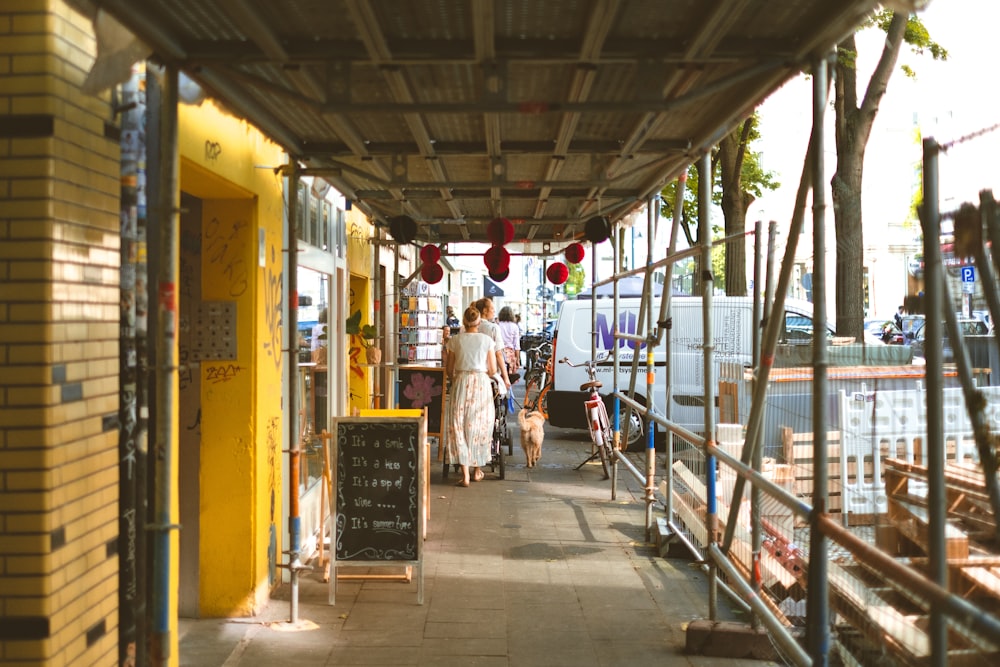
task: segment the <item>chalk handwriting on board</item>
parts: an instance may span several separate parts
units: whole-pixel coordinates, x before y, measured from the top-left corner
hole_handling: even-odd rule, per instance
[[[420,444],[420,421],[345,421],[336,423],[337,498],[336,503],[336,560],[387,561],[417,559],[419,499],[418,455]]]

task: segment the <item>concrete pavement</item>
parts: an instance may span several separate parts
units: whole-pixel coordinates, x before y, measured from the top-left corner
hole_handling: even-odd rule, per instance
[[[327,588],[319,572],[307,574],[300,583],[297,627],[290,627],[289,586],[284,584],[258,618],[181,620],[180,665],[191,667],[290,665],[384,665],[524,667],[646,665],[708,667],[774,664],[760,661],[685,655],[686,624],[708,616],[707,577],[688,560],[659,557],[655,546],[645,541],[643,489],[622,470],[617,501],[610,500],[610,482],[602,480],[599,462],[574,469],[591,453],[585,432],[548,428],[540,466],[527,470],[517,443],[518,430],[514,416],[510,418],[516,444],[503,481],[487,470],[486,479],[465,488],[454,487],[455,473],[443,480],[441,464],[431,464],[430,519],[424,549],[424,605],[417,605],[416,583],[368,579],[339,581],[335,606],[327,605]],[[725,608],[721,620],[743,620]]]

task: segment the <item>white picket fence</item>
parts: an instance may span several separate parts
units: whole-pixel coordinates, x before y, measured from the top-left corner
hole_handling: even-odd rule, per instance
[[[882,471],[884,460],[892,458],[902,459],[910,463],[927,464],[927,449],[926,388],[912,390],[840,392],[841,441],[840,454],[843,512],[846,521],[849,513],[866,514],[880,514],[887,511],[887,499]],[[943,389],[943,429],[947,462],[978,462],[978,457],[971,424],[961,388]],[[985,399],[985,417],[990,430],[996,433],[1000,428],[1000,386],[979,387]],[[911,482],[909,492],[921,492],[920,487]]]

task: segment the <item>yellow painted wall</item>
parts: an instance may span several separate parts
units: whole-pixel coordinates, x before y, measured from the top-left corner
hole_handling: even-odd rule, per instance
[[[202,300],[207,301],[235,301],[237,309],[237,359],[201,363],[200,565],[200,613],[205,616],[248,615],[258,612],[266,601],[282,557],[281,402],[284,367],[281,354],[283,180],[270,169],[258,169],[257,165],[280,166],[284,160],[281,150],[251,126],[207,102],[198,107],[183,106],[180,113],[181,189],[203,199],[202,234]]]
[[[88,96],[79,91],[96,50],[89,22],[56,0],[20,0],[0,3],[0,126],[15,136],[0,139],[0,665],[114,665],[118,658],[118,455],[119,189],[117,137],[105,135],[105,122],[112,117],[108,95]]]
[[[357,209],[347,212],[348,243],[347,248],[347,264],[350,270],[350,292],[345,315],[349,316],[359,308],[362,313],[361,324],[373,324],[373,301],[371,289],[372,283],[373,247],[369,240],[374,235],[374,228]],[[364,366],[366,362],[363,346],[357,336],[347,336],[347,342],[349,410],[372,408],[372,374],[370,369]]]

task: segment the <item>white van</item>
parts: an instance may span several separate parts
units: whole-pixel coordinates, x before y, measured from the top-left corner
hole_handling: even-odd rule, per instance
[[[702,297],[671,296],[671,328],[666,333],[670,336],[672,393],[671,420],[695,433],[704,431],[704,383]],[[565,357],[575,364],[591,359],[592,303],[589,297],[563,302],[555,330],[553,385],[547,400],[550,424],[563,428],[586,428],[581,385],[588,380],[585,367],[573,368],[557,361]],[[713,300],[715,346],[714,353],[716,381],[721,363],[734,362],[744,366],[751,366],[754,327],[752,297],[715,296]],[[639,363],[635,385],[637,401],[646,405],[646,346],[621,339],[618,343],[619,375],[618,388],[625,393],[629,386],[632,360],[638,345]],[[812,333],[812,304],[806,301],[785,299],[785,330],[778,342],[809,343]],[[597,319],[597,356],[601,357],[611,352],[614,341],[612,327],[613,299],[598,298]],[[655,372],[654,397],[656,412],[664,415],[666,342],[657,345],[654,360]],[[635,335],[640,303],[640,298],[619,298],[619,331]],[[610,412],[611,401],[609,395],[614,388],[612,359],[608,358],[596,370]],[[629,436],[629,448],[640,448],[645,441],[641,420],[633,414]],[[654,317],[658,316],[660,297],[654,297]]]

